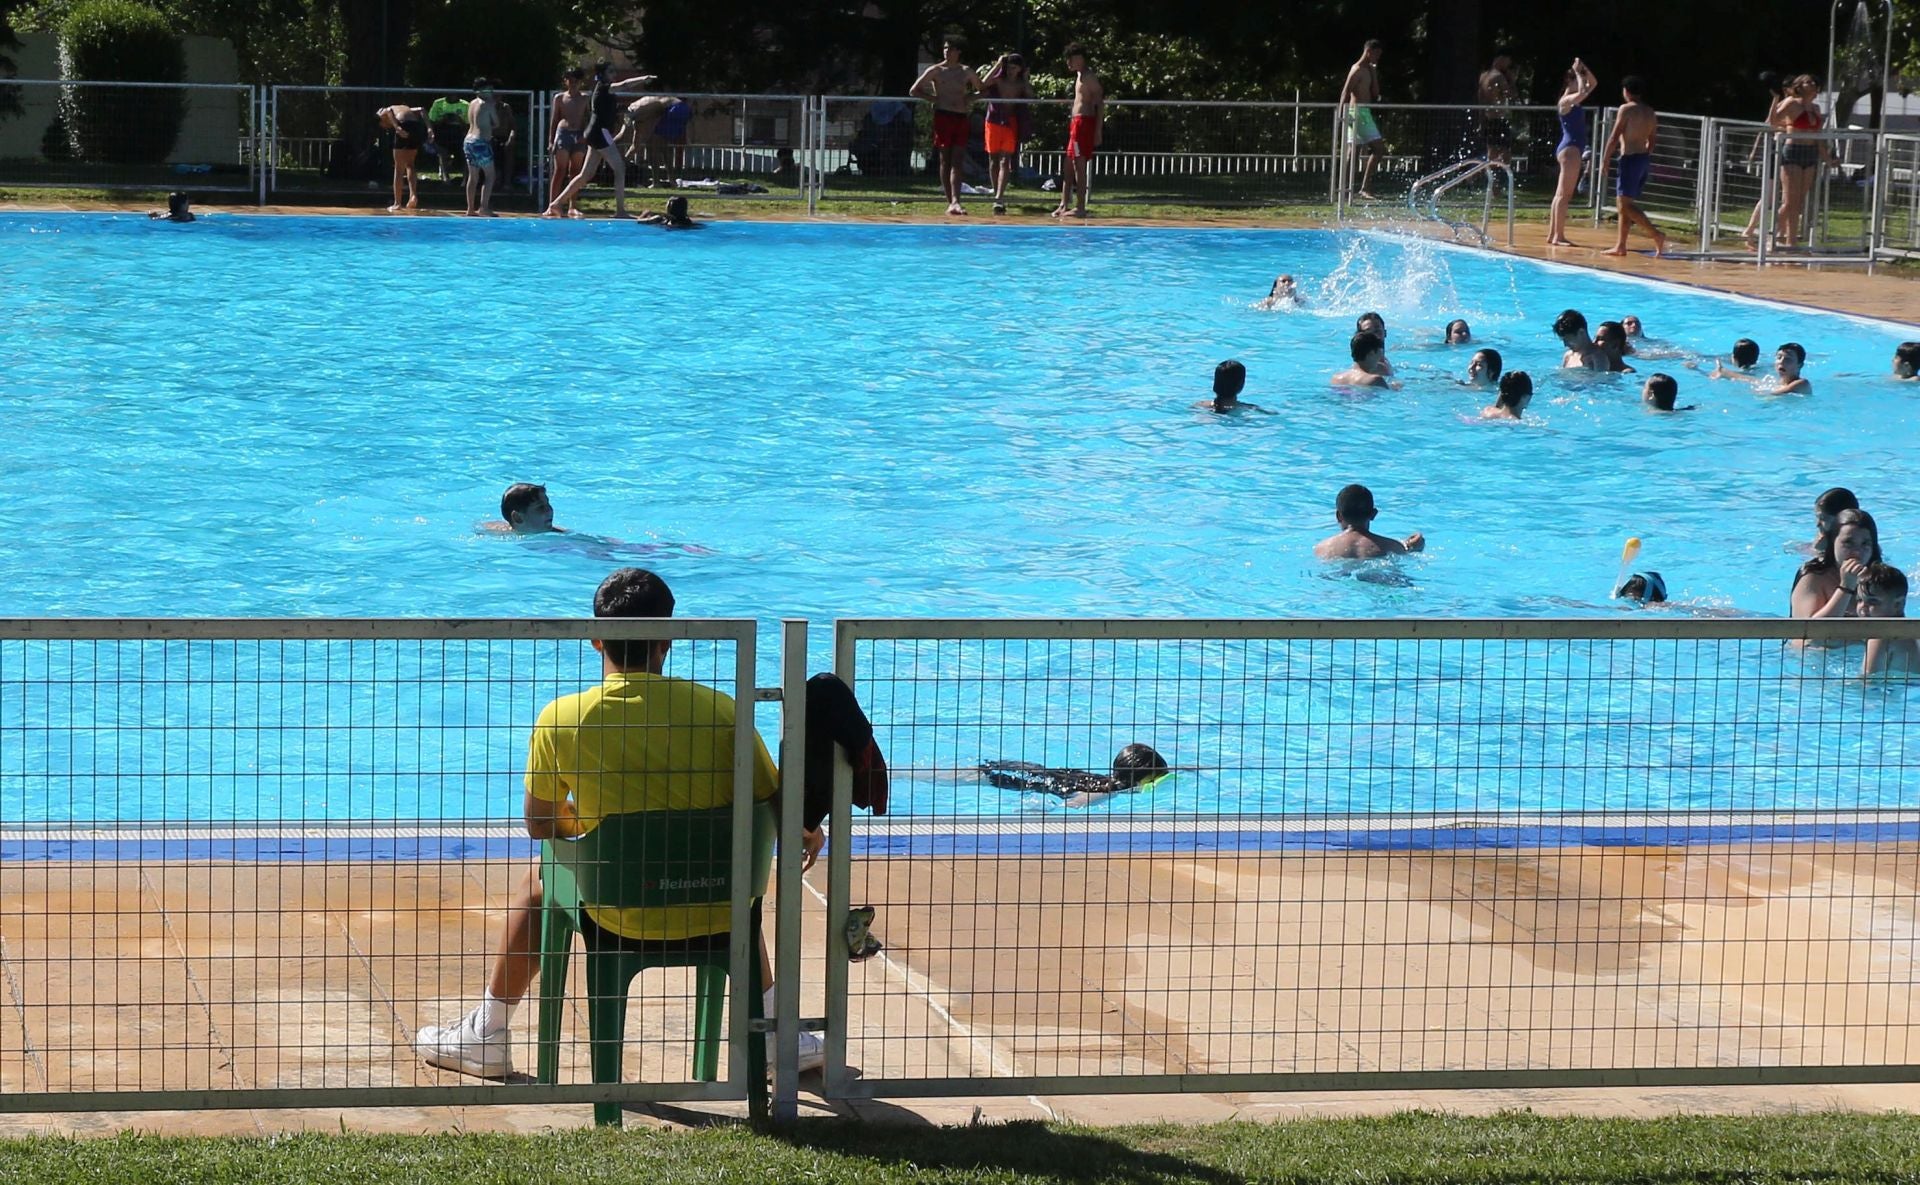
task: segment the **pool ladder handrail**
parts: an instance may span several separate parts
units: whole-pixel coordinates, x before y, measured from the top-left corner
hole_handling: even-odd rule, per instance
[[[1416,180],[1408,191],[1407,205],[1414,212],[1448,227],[1457,240],[1461,232],[1472,232],[1481,247],[1491,246],[1492,240],[1487,231],[1491,221],[1495,181],[1504,180],[1506,195],[1506,246],[1514,244],[1515,194],[1512,170],[1507,163],[1486,158],[1471,158],[1454,162]],[[1444,195],[1461,185],[1483,175],[1488,177],[1481,222],[1477,227],[1470,222],[1452,220],[1440,212],[1439,204]],[[1430,187],[1429,191],[1422,205],[1422,191]]]

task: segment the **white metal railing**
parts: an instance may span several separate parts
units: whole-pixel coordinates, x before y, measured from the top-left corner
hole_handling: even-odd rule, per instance
[[[391,156],[376,125],[376,113],[382,108],[400,103],[427,108],[437,99],[472,99],[472,86],[444,88],[277,85],[267,89],[265,194],[364,194],[382,187],[392,176]],[[525,165],[527,184],[519,188],[503,166],[495,184],[496,195],[535,193],[543,167],[544,144],[536,134],[541,125],[535,91],[498,89],[494,100],[514,109],[514,166]],[[463,119],[452,132],[430,127],[435,152],[423,151],[416,160],[422,179],[431,172],[444,184],[466,132]],[[464,157],[459,158],[460,184],[464,187]]]
[[[854,823],[849,770],[837,775],[828,878],[828,1097],[855,1098],[1012,1094],[1920,1081],[1920,1049],[1906,1033],[1916,997],[1885,865],[1920,839],[1913,717],[1901,695],[1861,694],[1857,650],[1836,665],[1788,646],[1807,639],[1920,638],[1920,622],[1638,619],[1599,621],[1243,621],[841,620],[835,629],[836,668],[865,703],[894,774],[895,818]],[[855,973],[839,936],[854,904],[876,906],[892,961]],[[1142,742],[1162,754],[1171,778],[1132,788],[1104,776],[1109,754]],[[1786,863],[1832,853],[1816,897],[1778,892]],[[1051,800],[1046,779],[1095,797],[1083,810]],[[1722,937],[1746,944],[1742,959],[1720,958]],[[1620,878],[1593,876],[1601,850]]]

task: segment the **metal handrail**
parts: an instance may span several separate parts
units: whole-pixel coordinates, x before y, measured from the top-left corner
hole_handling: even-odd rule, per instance
[[[1491,219],[1493,194],[1496,180],[1504,178],[1506,188],[1506,244],[1510,246],[1514,243],[1515,191],[1511,167],[1503,162],[1486,159],[1469,159],[1454,162],[1416,180],[1408,191],[1409,208],[1447,226],[1457,234],[1462,230],[1474,230],[1481,246],[1489,246],[1491,239],[1487,232]],[[1461,185],[1483,175],[1488,179],[1483,205],[1483,216],[1479,226],[1448,218],[1440,212],[1439,204],[1444,195]],[[1429,187],[1431,191],[1426,195],[1424,212],[1421,206],[1421,192]]]

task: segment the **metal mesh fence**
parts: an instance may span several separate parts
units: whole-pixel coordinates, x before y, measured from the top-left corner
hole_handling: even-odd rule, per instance
[[[634,981],[625,1030],[625,1085],[591,1085],[585,955],[573,954],[558,1045],[558,1086],[534,1086],[539,985],[533,986],[511,1027],[512,1074],[494,1083],[423,1064],[412,1045],[424,1026],[452,1024],[479,1001],[535,849],[520,819],[531,728],[546,704],[604,681],[588,632],[639,649],[671,639],[666,674],[733,695],[751,722],[752,622],[517,622],[7,623],[0,654],[0,1110],[745,1097],[743,1042],[722,1039],[703,1082],[693,1061],[698,997],[690,970],[650,970]],[[718,699],[657,683],[646,694],[678,703],[605,744],[596,714],[534,764],[573,791],[583,819],[632,807],[635,779],[676,787],[675,809],[713,805],[698,798],[754,783],[750,729],[736,733]],[[599,915],[626,933],[674,940],[723,918],[722,963],[747,967],[746,880],[736,879],[738,905]],[[687,938],[655,951],[673,956],[711,943]]]
[[[269,193],[274,196],[323,195],[385,196],[390,192],[393,175],[392,134],[379,128],[378,111],[402,103],[427,113],[430,143],[416,157],[423,199],[433,205],[458,206],[465,203],[466,103],[474,97],[471,85],[441,89],[404,88],[276,86],[269,93],[268,140]],[[537,155],[541,141],[534,92],[499,90],[494,95],[503,112],[492,139],[496,168],[496,196],[526,197],[536,192],[541,165]]]
[[[252,145],[258,105],[253,87],[234,85],[96,82],[7,79],[4,84],[20,102],[21,113],[0,120],[0,184],[23,186],[81,186],[90,188],[252,192],[254,185]]]
[[[629,186],[685,190],[702,199],[804,199],[802,160],[808,145],[811,99],[803,96],[739,94],[621,94],[624,121],[619,136]],[[603,165],[593,184],[611,185],[611,165]],[[546,96],[550,143],[552,138],[551,96]],[[578,156],[573,157],[570,168],[582,167]]]
[[[1879,202],[1879,224],[1878,243],[1881,250],[1892,255],[1910,257],[1920,253],[1920,135],[1887,135],[1883,140],[1881,161],[1877,171]]]
[[[1636,203],[1653,222],[1696,232],[1703,218],[1703,186],[1705,150],[1711,143],[1705,117],[1661,112],[1646,183]],[[1619,162],[1616,158],[1602,162],[1603,177],[1597,191],[1596,218],[1611,219],[1615,207]],[[1615,109],[1609,109],[1593,148],[1599,154],[1612,130]]]
[[[865,821],[832,870],[830,916],[870,904],[882,956],[829,969],[845,979],[845,1014],[831,1018],[828,1092],[871,1096],[1000,1092],[1843,1080],[1920,1078],[1911,897],[1920,880],[1920,708],[1903,684],[1862,684],[1860,646],[1800,650],[1802,622],[1342,622],[841,622],[838,661],[869,709],[894,773],[892,820]],[[1874,626],[1904,639],[1920,636],[1913,622]]]

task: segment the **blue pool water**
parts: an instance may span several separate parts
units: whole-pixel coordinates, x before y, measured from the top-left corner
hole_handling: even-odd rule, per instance
[[[1685,612],[1782,613],[1815,492],[1844,483],[1879,517],[1890,560],[1913,565],[1920,396],[1885,377],[1892,347],[1914,330],[1389,238],[1317,232],[729,225],[677,236],[616,224],[216,217],[185,228],[124,217],[0,216],[0,395],[9,410],[7,545],[0,553],[7,616],[579,616],[600,576],[625,561],[657,567],[674,583],[683,615],[812,619],[816,668],[828,663],[825,624],[840,616],[1576,616],[1620,613],[1606,598],[1624,537],[1637,534]],[[504,815],[499,778],[316,793],[297,779],[267,795],[62,782],[57,795],[0,769],[0,818]],[[1713,355],[1739,337],[1805,343],[1814,398],[1766,399],[1659,358],[1638,365],[1680,375],[1685,415],[1644,413],[1635,377],[1561,373],[1547,324],[1566,305],[1597,321],[1636,312],[1660,347]],[[1424,531],[1430,548],[1384,581],[1330,571],[1311,557],[1339,485],[1371,485],[1387,532]],[[1438,344],[1454,315],[1537,381],[1533,413],[1522,426],[1474,421],[1487,396],[1455,385],[1471,350]],[[1127,809],[1367,809],[1375,798],[1182,776],[1178,800],[1141,797]],[[1383,311],[1405,390],[1363,396],[1329,389],[1358,311]],[[502,538],[475,531],[514,480],[547,483],[561,524],[622,542]],[[1279,413],[1223,419],[1189,409],[1228,355],[1248,365],[1247,398]],[[998,801],[961,781],[907,782],[906,808],[963,811]],[[1280,270],[1301,276],[1313,306],[1290,314],[1251,308]],[[1416,781],[1377,800],[1404,810],[1436,801]],[[1508,805],[1566,805],[1516,778]],[[1087,742],[1025,756],[1088,761],[1104,741]],[[517,741],[470,758],[499,771],[518,762]],[[0,725],[49,709],[0,703]],[[762,631],[763,679],[774,677],[772,628]]]

